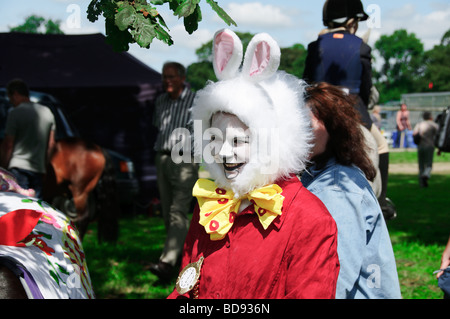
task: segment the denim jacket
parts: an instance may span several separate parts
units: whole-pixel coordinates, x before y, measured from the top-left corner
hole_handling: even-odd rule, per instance
[[[305,187],[318,197],[325,205],[335,220],[338,230],[338,254],[341,267],[337,284],[336,299],[401,298],[400,289],[395,259],[387,227],[376,197],[364,175],[360,169],[354,166],[345,166],[338,164],[333,157],[328,162],[323,169],[318,170],[313,166],[303,173],[301,180]]]

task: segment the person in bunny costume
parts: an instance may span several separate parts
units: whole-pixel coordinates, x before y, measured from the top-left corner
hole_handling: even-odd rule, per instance
[[[219,81],[215,83],[210,82],[204,89],[198,92],[192,111],[194,122],[194,143],[196,159],[201,158],[212,179],[199,179],[193,189],[193,194],[198,200],[185,243],[180,273],[174,290],[168,298],[270,299],[275,298],[334,298],[339,267],[337,252],[337,235],[336,224],[322,202],[304,187],[294,173],[304,170],[311,148],[312,135],[309,114],[304,101],[304,82],[279,70],[280,52],[278,44],[266,33],[256,35],[249,44],[241,70],[243,51],[240,39],[229,29],[217,31],[213,42],[214,69]]]

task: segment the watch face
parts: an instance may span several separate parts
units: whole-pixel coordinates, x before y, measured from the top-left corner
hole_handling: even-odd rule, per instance
[[[188,267],[181,276],[179,280],[179,285],[181,289],[187,289],[185,288],[192,289],[196,281],[196,271],[195,267]]]
[[[179,294],[184,294],[188,292],[194,288],[200,276],[200,272],[202,263],[204,258],[202,256],[197,262],[191,263],[186,266],[180,273],[178,277],[176,285],[176,289]]]

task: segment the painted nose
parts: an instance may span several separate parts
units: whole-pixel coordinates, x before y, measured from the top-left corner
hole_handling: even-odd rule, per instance
[[[218,154],[223,160],[225,162],[226,162],[230,163],[234,158],[234,154],[232,145],[227,141],[224,141],[224,142]]]

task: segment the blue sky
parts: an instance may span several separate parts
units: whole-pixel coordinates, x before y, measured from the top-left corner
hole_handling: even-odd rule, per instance
[[[216,0],[232,17],[239,25],[230,29],[241,32],[267,32],[276,39],[281,47],[288,47],[296,43],[307,44],[316,39],[318,33],[322,28],[322,8],[324,1],[318,0]],[[383,34],[392,34],[395,30],[403,28],[410,32],[414,32],[424,45],[427,50],[438,44],[443,34],[450,29],[450,0],[417,0],[413,1],[397,0],[363,0],[364,9],[371,17],[369,26],[366,22],[360,23],[359,36],[371,29],[369,44],[372,44]],[[144,49],[132,44],[129,52],[159,72],[162,65],[167,60],[176,60],[187,66],[196,61],[195,49],[211,39],[215,31],[226,26],[209,7],[205,0],[201,1],[203,18],[198,30],[191,36],[184,30],[183,21],[173,16],[167,7],[158,7],[171,31],[175,44],[170,47],[156,40],[152,44],[150,49]],[[10,1],[0,0],[0,32],[8,32],[9,28],[23,23],[28,15],[40,15],[47,19],[60,20],[63,31],[67,34],[105,33],[103,20],[92,24],[86,17],[86,9],[91,0],[16,0]]]

